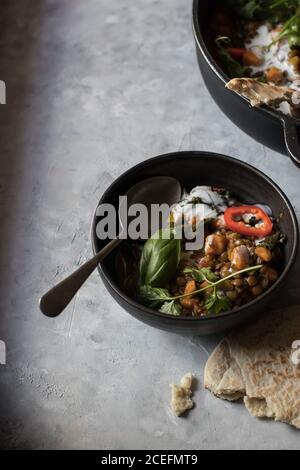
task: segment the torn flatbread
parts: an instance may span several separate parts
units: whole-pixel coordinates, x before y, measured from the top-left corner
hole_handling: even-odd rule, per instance
[[[295,307],[285,311],[273,312],[256,323],[231,335],[222,341],[208,360],[205,370],[205,387],[220,398],[232,401],[243,398],[246,407],[251,414],[259,418],[270,418],[290,424],[300,429],[300,366],[292,361],[292,345],[295,341],[300,339],[300,307]]]
[[[227,83],[226,88],[248,99],[252,107],[257,107],[265,105],[275,108],[279,107],[281,103],[287,102],[292,108],[300,104],[300,93],[292,88],[285,87],[281,87],[261,82],[252,78],[235,78]]]
[[[234,401],[242,398],[245,394],[245,389],[240,370],[234,360],[231,356],[228,342],[225,340],[220,343],[218,349],[217,347],[208,360],[205,370],[205,387],[211,391],[217,396],[230,401]]]
[[[176,416],[180,416],[190,409],[193,408],[194,404],[193,400],[191,398],[192,393],[193,377],[192,373],[189,373],[182,377],[179,385],[171,384],[172,391],[171,408]]]
[[[275,419],[276,417],[275,413],[272,410],[268,405],[266,399],[250,398],[246,396],[244,398],[244,403],[247,409],[252,416],[263,419],[264,418]]]

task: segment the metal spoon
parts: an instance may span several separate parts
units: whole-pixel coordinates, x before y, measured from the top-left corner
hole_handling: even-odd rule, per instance
[[[80,267],[72,274],[55,286],[40,298],[40,309],[42,313],[49,317],[56,317],[64,310],[84,283],[102,260],[123,241],[120,237],[124,229],[124,225],[120,216],[119,216],[121,232],[117,238],[111,241],[99,252],[95,256]],[[167,204],[170,206],[178,202],[181,198],[182,190],[180,183],[174,178],[162,176],[163,177],[152,177],[144,180],[138,183],[131,188],[126,195],[128,207],[138,203],[146,206],[148,210],[148,218],[150,221],[151,205],[156,204]],[[120,204],[119,210],[119,214],[123,212]]]

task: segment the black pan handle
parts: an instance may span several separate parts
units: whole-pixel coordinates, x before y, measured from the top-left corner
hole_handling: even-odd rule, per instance
[[[284,132],[284,136],[287,149],[290,157],[296,166],[300,167],[300,143],[299,136],[300,124],[294,119],[288,118],[283,119]]]

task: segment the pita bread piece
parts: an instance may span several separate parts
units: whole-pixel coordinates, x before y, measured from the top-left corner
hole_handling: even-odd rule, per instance
[[[282,102],[287,102],[292,108],[300,102],[300,93],[291,88],[285,87],[281,87],[261,82],[252,78],[235,78],[227,83],[226,88],[246,98],[250,101],[251,106],[256,107],[266,105],[277,109]]]
[[[208,360],[205,370],[205,387],[220,398],[233,401],[243,397],[246,408],[254,416],[261,418],[270,418],[290,424],[300,429],[300,367],[293,363],[291,359],[293,341],[300,339],[300,307],[295,307],[288,310],[273,312],[256,323],[243,330],[238,331],[222,341]]]

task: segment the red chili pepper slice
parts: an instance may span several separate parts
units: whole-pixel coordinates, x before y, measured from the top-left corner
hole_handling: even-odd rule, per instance
[[[271,220],[264,210],[256,206],[236,206],[228,208],[225,212],[224,215],[225,222],[227,227],[234,232],[247,236],[262,238],[270,235],[273,229],[273,224]],[[244,221],[242,217],[247,214],[250,214],[257,222],[252,226]]]

